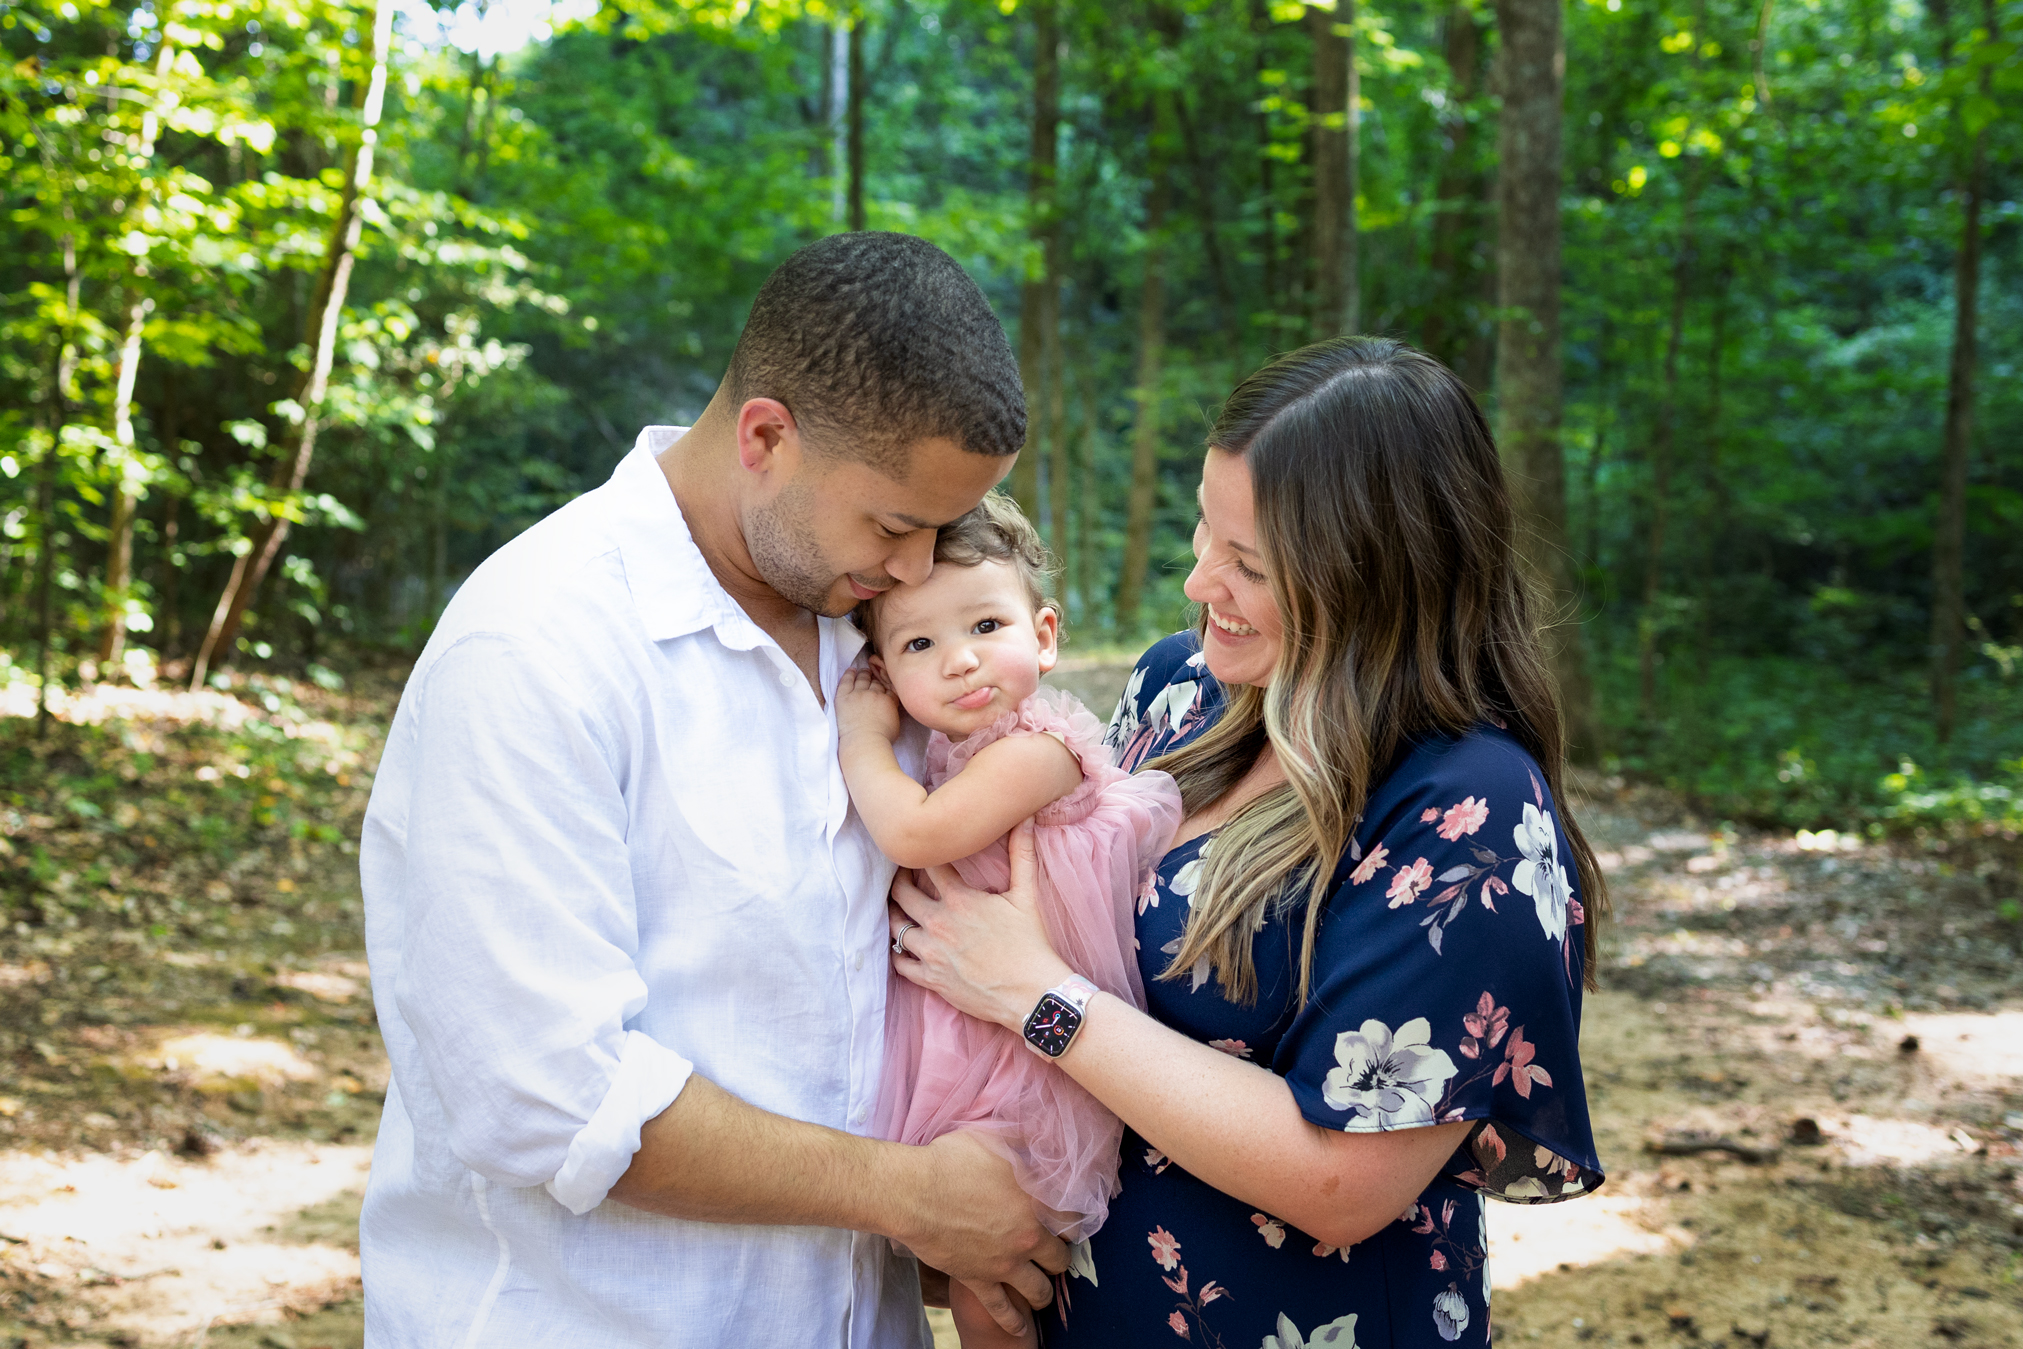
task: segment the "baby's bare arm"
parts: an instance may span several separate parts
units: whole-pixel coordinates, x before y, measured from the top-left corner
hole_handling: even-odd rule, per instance
[[[902,867],[943,865],[976,852],[1040,809],[1074,790],[1081,780],[1081,767],[1072,752],[1051,735],[1029,735],[1003,739],[985,747],[958,775],[931,793],[900,770],[889,740],[863,728],[845,735],[840,747],[842,769],[858,812],[882,851]]]

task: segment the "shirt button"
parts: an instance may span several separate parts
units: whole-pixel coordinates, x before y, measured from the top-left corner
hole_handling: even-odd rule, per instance
[[[795,673],[788,671],[782,671],[780,675],[780,681],[783,687],[792,687],[795,681]]]
[[[861,1127],[866,1121],[868,1111],[860,1108],[851,1118],[852,1125]]]
[[[862,952],[858,952],[853,958],[852,966],[854,970],[861,970],[865,962],[865,957]]]

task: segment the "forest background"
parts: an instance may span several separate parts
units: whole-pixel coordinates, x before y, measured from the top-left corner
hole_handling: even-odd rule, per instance
[[[356,849],[399,685],[456,585],[496,547],[610,473],[643,424],[692,420],[715,386],[757,285],[796,246],[846,227],[904,229],[941,243],[982,283],[1017,345],[1034,429],[1011,483],[1063,559],[1071,683],[1102,710],[1147,639],[1179,626],[1203,432],[1230,388],[1271,353],[1346,330],[1398,335],[1448,360],[1485,402],[1518,491],[1582,770],[1573,793],[1614,895],[1580,1053],[1610,1185],[1577,1205],[1495,1206],[1498,1344],[1712,1343],[1850,1349],[1942,1342],[2023,1348],[2023,470],[2023,0],[563,0],[0,0],[0,1345],[302,1347],[361,1343],[355,1219],[388,1077],[364,964]]]
[[[0,0],[0,683],[42,699],[88,683],[297,678],[331,687],[414,654],[460,579],[501,543],[608,474],[642,424],[691,421],[714,387],[759,280],[797,245],[840,228],[904,229],[941,243],[983,284],[1018,343],[1034,428],[1012,484],[1061,556],[1071,652],[1127,649],[1186,621],[1182,581],[1202,433],[1220,398],[1267,354],[1343,330],[1399,335],[1450,362],[1496,418],[1534,526],[1532,556],[1561,616],[1561,666],[1580,748],[1606,770],[1669,786],[1718,820],[1839,831],[2013,831],[2023,819],[2023,234],[2017,0],[1404,0],[1312,6],[1275,0],[866,0],[617,0],[549,14],[490,0],[439,11],[407,0]]]

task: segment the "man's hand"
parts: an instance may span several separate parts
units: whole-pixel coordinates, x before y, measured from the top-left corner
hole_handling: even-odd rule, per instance
[[[1007,1297],[1003,1285],[1010,1285],[1033,1309],[1047,1305],[1054,1295],[1050,1275],[1067,1269],[1067,1247],[1038,1222],[1031,1201],[1016,1184],[1009,1164],[974,1137],[959,1132],[944,1136],[920,1150],[925,1165],[917,1179],[919,1202],[902,1218],[903,1230],[890,1232],[926,1265],[968,1285],[993,1317],[1008,1333],[1020,1334],[1027,1323],[1026,1314]]]
[[[887,745],[896,740],[901,732],[900,705],[876,674],[864,669],[850,669],[843,674],[835,696],[839,740],[866,734],[880,736]]]

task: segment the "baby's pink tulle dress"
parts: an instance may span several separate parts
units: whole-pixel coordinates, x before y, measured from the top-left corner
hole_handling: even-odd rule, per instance
[[[1048,1225],[1066,1240],[1079,1241],[1100,1228],[1117,1184],[1121,1122],[1062,1071],[1027,1048],[1018,1034],[965,1015],[893,973],[888,994],[885,1067],[878,1110],[882,1137],[918,1146],[958,1128],[977,1132],[1012,1161],[1021,1186],[1051,1215]],[[1006,736],[1057,733],[1082,764],[1082,784],[1034,815],[1042,915],[1053,948],[1074,970],[1104,990],[1142,1008],[1145,1002],[1135,954],[1133,904],[1140,887],[1165,851],[1183,813],[1177,785],[1163,772],[1123,773],[1110,762],[1100,722],[1068,694],[1043,688],[1018,708],[957,744],[936,732],[927,747],[927,787],[933,791],[954,776],[984,747]],[[1009,882],[1008,846],[1003,838],[953,865],[967,885],[1002,892]]]

